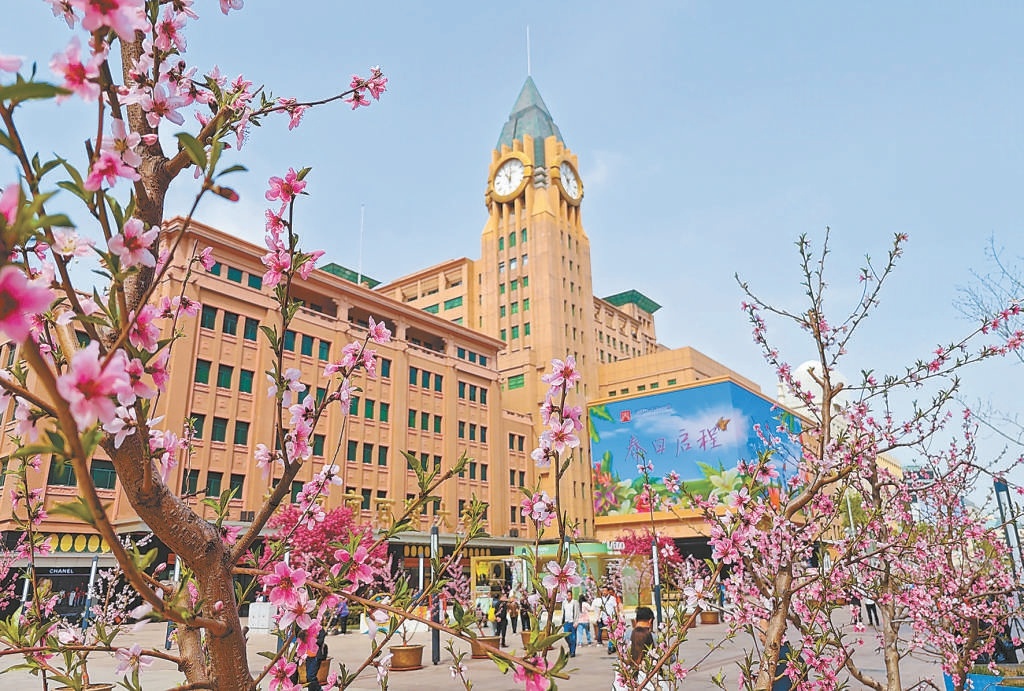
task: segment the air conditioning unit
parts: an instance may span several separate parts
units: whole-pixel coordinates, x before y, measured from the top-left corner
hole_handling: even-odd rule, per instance
[[[255,518],[255,511],[240,511],[240,520],[244,522],[252,522]]]
[[[519,529],[517,528],[511,528],[509,531],[509,537],[518,538],[519,536]]]

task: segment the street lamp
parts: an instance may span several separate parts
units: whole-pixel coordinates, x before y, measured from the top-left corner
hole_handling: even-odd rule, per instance
[[[657,533],[652,531],[652,557],[653,565],[654,601],[656,612],[657,622],[660,628],[662,622],[662,610],[661,587],[658,548]]]

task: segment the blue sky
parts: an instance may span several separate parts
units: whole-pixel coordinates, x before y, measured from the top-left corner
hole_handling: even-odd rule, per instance
[[[248,1],[243,11],[223,18],[214,0],[196,0],[202,19],[189,27],[189,61],[204,70],[217,63],[226,74],[244,73],[276,94],[315,99],[343,89],[352,73],[380,63],[390,80],[389,93],[371,108],[352,112],[339,105],[309,113],[302,127],[289,134],[282,119],[255,130],[237,159],[252,172],[233,181],[243,198],[237,206],[217,201],[202,206],[198,218],[258,242],[261,237],[264,181],[290,167],[313,166],[308,199],[298,213],[307,247],[326,247],[329,259],[355,268],[359,261],[359,205],[366,204],[363,272],[384,280],[448,258],[479,255],[479,235],[486,218],[483,198],[490,152],[526,75],[525,27],[530,26],[533,77],[568,145],[578,156],[585,190],[583,221],[591,240],[595,290],[602,296],[635,287],[665,307],[657,314],[659,340],[672,347],[691,345],[759,382],[766,393],[775,393],[771,373],[761,362],[740,309],[736,272],[772,301],[801,310],[794,241],[801,232],[820,240],[825,225],[833,227],[831,308],[839,309],[856,297],[859,257],[884,255],[893,232],[908,232],[912,241],[896,277],[851,355],[849,374],[867,366],[889,371],[969,328],[952,305],[958,291],[985,262],[983,249],[990,234],[1014,257],[1024,254],[1021,236],[1024,87],[1024,5],[1017,3],[826,3],[548,2],[342,3],[312,0],[300,4]],[[41,0],[10,2],[0,29],[0,52],[39,59],[41,72],[68,35]],[[25,131],[45,151],[80,152],[95,117],[69,104],[55,112],[34,111]],[[967,374],[966,394],[1016,411],[1021,368],[1004,361]],[[795,364],[811,356],[807,341],[786,332],[778,344]],[[188,179],[173,196],[173,208],[185,208]],[[0,158],[0,181],[16,173],[10,158]]]

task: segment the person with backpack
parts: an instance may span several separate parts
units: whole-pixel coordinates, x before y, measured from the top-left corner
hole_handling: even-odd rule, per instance
[[[335,633],[339,631],[343,635],[347,634],[347,625],[350,612],[348,602],[346,598],[342,598],[336,609]]]

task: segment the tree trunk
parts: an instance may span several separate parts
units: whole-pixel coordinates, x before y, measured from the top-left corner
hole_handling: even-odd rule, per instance
[[[755,691],[770,691],[772,687],[779,660],[782,643],[788,626],[787,615],[790,607],[792,596],[792,581],[791,564],[786,570],[782,571],[776,576],[774,584],[774,591],[777,598],[777,604],[769,619],[765,633],[764,645],[757,677],[755,683]]]

